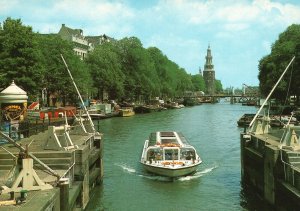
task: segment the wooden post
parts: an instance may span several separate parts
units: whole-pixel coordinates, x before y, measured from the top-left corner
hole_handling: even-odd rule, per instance
[[[60,194],[60,210],[63,211],[68,211],[69,209],[69,179],[67,178],[63,178],[59,180]]]
[[[11,123],[9,121],[9,137],[11,137]]]
[[[35,128],[36,128],[36,132],[37,134],[38,121],[37,117],[36,119],[36,123]]]

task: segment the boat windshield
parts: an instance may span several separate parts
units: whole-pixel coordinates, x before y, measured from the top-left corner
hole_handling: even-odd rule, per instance
[[[180,159],[185,160],[195,160],[196,158],[196,153],[194,148],[181,148],[181,152]]]
[[[165,149],[164,152],[164,159],[167,160],[178,160],[178,149]]]
[[[163,156],[162,158],[163,152],[161,148],[150,148],[147,152],[147,160],[151,161],[154,160],[162,160]]]

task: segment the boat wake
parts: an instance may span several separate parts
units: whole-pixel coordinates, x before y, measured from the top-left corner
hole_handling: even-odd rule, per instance
[[[132,174],[136,173],[136,170],[135,169],[131,167],[126,165],[127,164],[114,164],[122,168],[123,170],[124,171]]]
[[[143,175],[142,174],[138,175],[138,176],[148,179],[156,181],[171,182],[173,181],[173,179],[168,177],[161,176],[155,175]]]
[[[187,176],[177,178],[178,181],[189,181],[195,179],[197,179],[207,174],[208,173],[212,172],[214,169],[218,167],[218,166],[215,165],[215,166],[208,168],[205,169],[201,171],[197,171],[195,174]]]
[[[130,174],[134,174],[138,176],[146,178],[151,180],[164,181],[172,181],[172,178],[164,177],[165,176],[151,175],[144,175],[140,173],[137,173],[135,169],[131,167],[126,164],[114,164],[117,166],[123,169],[123,171]]]
[[[118,166],[123,169],[123,171],[130,174],[134,174],[141,177],[152,180],[157,181],[169,182],[180,181],[188,181],[192,180],[197,179],[211,172],[219,166],[215,165],[212,167],[207,168],[201,171],[197,171],[195,174],[181,177],[176,178],[172,178],[163,176],[147,174],[141,174],[136,171],[137,170],[131,167],[126,164],[116,164],[114,165]]]
[[[178,181],[182,182],[183,181],[188,181],[192,180],[197,179],[211,172],[218,167],[216,164],[215,166],[208,168],[205,169],[201,171],[197,171],[195,174],[187,176],[180,177],[176,178],[172,178],[163,176],[153,175],[147,175],[139,174],[138,176],[148,179],[157,181],[170,182]]]
[[[218,167],[216,164],[215,166],[208,168],[204,169],[203,171],[199,171],[198,173],[203,175],[204,174],[208,173],[212,171]]]

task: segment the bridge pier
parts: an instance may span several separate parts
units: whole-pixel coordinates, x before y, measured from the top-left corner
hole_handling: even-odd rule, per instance
[[[230,104],[234,104],[236,101],[234,97],[232,95],[230,98]]]

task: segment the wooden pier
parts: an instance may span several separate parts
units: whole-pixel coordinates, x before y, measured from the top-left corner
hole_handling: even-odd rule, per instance
[[[96,184],[101,184],[103,177],[103,143],[101,134],[93,132],[89,126],[85,124],[76,124],[72,126],[67,125],[58,127],[50,126],[47,131],[23,139],[16,143],[26,146],[26,151],[22,152],[12,144],[5,144],[0,146],[0,185],[1,189],[0,196],[0,210],[27,210],[42,211],[47,210],[52,211],[83,210],[89,202],[89,192]],[[33,179],[28,179],[26,175],[33,175]],[[31,184],[24,184],[28,180]],[[21,177],[21,183],[17,180]],[[25,164],[30,165],[27,168]],[[32,169],[30,166],[32,161]],[[21,174],[25,171],[24,175]]]

